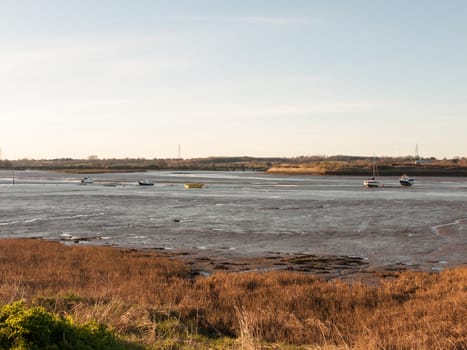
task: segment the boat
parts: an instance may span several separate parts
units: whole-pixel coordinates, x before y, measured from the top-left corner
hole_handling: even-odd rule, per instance
[[[415,180],[414,178],[407,176],[409,175],[404,174],[400,176],[400,180],[399,180],[401,185],[404,186],[412,186]]]
[[[148,180],[144,179],[145,180],[140,180],[138,181],[138,185],[143,186],[153,186],[154,184],[154,183]]]
[[[364,186],[368,188],[383,187],[383,184],[379,181],[374,178],[376,177],[370,177],[372,178],[365,179],[363,183]]]
[[[373,188],[382,187],[384,186],[382,182],[376,179],[376,177],[378,174],[378,172],[375,159],[373,160],[372,171],[372,175],[370,178],[366,179],[363,181],[363,185],[368,188]]]
[[[186,183],[185,182],[184,187],[188,189],[193,188],[203,188],[204,186],[204,184],[202,183]]]
[[[81,184],[92,184],[94,181],[91,177],[87,176],[81,179]]]

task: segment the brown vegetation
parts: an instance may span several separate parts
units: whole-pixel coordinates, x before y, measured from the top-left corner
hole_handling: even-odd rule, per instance
[[[214,348],[213,345],[198,345],[205,339],[232,337],[232,342],[226,341],[218,348],[274,348],[287,347],[305,349],[305,345],[321,349],[467,349],[467,266],[437,273],[404,272],[370,285],[355,281],[351,283],[338,280],[324,281],[310,274],[286,272],[240,273],[217,273],[209,277],[193,277],[188,267],[179,261],[158,257],[156,252],[122,250],[108,247],[66,246],[58,243],[33,240],[0,240],[0,304],[22,299],[30,304],[41,305],[52,311],[70,315],[79,323],[93,319],[111,326],[122,336],[156,348],[164,348],[162,344],[172,343],[172,349],[183,348],[182,344],[190,343],[191,348]]]
[[[230,157],[216,157],[185,159],[146,159],[142,158],[130,159],[99,159],[95,156],[88,159],[62,159],[42,160],[24,159],[12,161],[8,160],[0,160],[0,169],[26,169],[53,170],[74,173],[80,173],[139,172],[149,170],[188,170],[229,171],[267,171],[271,173],[324,175],[353,175],[364,176],[369,174],[373,163],[373,157],[357,156],[310,156],[312,157],[278,158]],[[439,160],[432,158],[418,159],[416,164],[416,158],[411,156],[406,157],[379,157],[377,161],[381,175],[399,175],[403,173],[408,173],[412,176],[467,176],[467,157]]]
[[[273,162],[284,161],[286,158],[262,158],[240,157],[210,157],[206,158],[180,159],[147,159],[143,158],[127,159],[99,159],[95,158],[91,159],[70,159],[66,158],[62,159],[42,160],[27,159],[13,160],[0,160],[0,169],[22,169],[53,170],[73,173],[122,172],[126,171],[131,172],[151,170],[220,170],[224,171],[235,170],[266,170]]]
[[[354,175],[363,176],[367,176],[371,174],[373,163],[373,158],[339,159],[326,158],[319,160],[311,160],[303,163],[287,162],[275,164],[267,169],[267,173],[286,174],[333,175],[346,175],[350,176]],[[467,176],[467,159],[440,160],[430,159],[422,160],[416,164],[414,158],[405,158],[407,159],[385,157],[387,158],[378,158],[377,163],[380,175],[385,176],[399,176],[405,173],[415,176]]]

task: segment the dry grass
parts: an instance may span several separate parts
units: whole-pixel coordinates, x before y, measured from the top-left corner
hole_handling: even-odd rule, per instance
[[[380,281],[377,286],[339,281],[325,282],[311,275],[281,272],[216,274],[207,278],[190,279],[190,270],[182,263],[141,251],[125,251],[103,247],[66,246],[57,243],[32,240],[0,240],[0,304],[22,299],[31,304],[46,306],[49,310],[70,315],[79,323],[93,319],[113,327],[118,334],[155,348],[220,348],[261,349],[283,348],[287,343],[292,348],[313,349],[467,349],[467,267],[461,267],[439,273],[405,272],[393,279]],[[215,347],[215,338],[233,337],[234,341],[224,340],[221,346]],[[263,344],[283,344],[276,347]],[[201,345],[208,339],[210,345]]]

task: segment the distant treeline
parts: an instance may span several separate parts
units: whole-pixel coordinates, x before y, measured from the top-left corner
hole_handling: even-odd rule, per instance
[[[274,157],[266,158],[242,156],[236,157],[215,157],[184,159],[154,159],[136,158],[114,159],[100,159],[94,156],[87,159],[73,159],[69,158],[51,159],[39,159],[0,160],[0,168],[22,170],[26,169],[37,170],[51,170],[77,173],[82,172],[90,173],[109,172],[136,172],[150,170],[199,170],[222,171],[266,171],[272,173],[329,175],[360,175],[367,174],[374,161],[374,157],[360,156],[334,155],[336,156],[304,156],[289,158]],[[416,158],[408,155],[407,157],[379,157],[375,159],[381,175],[394,175],[406,172],[414,176],[419,175],[448,176],[467,176],[467,157],[440,160],[433,157],[429,158]]]
[[[380,176],[399,176],[405,173],[414,176],[467,176],[467,158],[444,159],[440,160],[433,158],[395,157],[380,157],[378,158],[368,157],[334,156],[323,159],[304,160],[301,162],[286,162],[279,164],[275,164],[267,169],[268,173],[293,174],[330,175],[351,175],[366,176],[370,174],[375,161]]]
[[[206,158],[180,159],[154,159],[136,158],[114,159],[72,159],[68,158],[58,159],[46,159],[36,160],[32,159],[6,160],[0,161],[0,168],[7,169],[26,169],[49,170],[68,171],[93,170],[105,172],[120,171],[170,170],[218,170],[227,171],[242,170],[265,171],[274,164],[278,164],[287,161],[286,158],[264,158],[242,157],[210,157]]]

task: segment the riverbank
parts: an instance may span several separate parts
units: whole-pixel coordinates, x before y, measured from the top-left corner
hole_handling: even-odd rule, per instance
[[[334,280],[349,281],[363,281],[370,282],[376,279],[394,276],[401,272],[410,270],[415,271],[422,271],[416,267],[411,267],[401,264],[393,264],[382,266],[370,264],[368,260],[360,257],[346,256],[299,254],[268,254],[260,256],[241,256],[223,253],[218,251],[201,250],[157,250],[157,256],[181,262],[189,268],[191,276],[211,276],[217,273],[240,273],[263,272],[285,272],[310,274],[326,281]],[[155,251],[151,248],[146,251]],[[136,252],[141,250],[132,249]]]
[[[32,159],[10,160],[0,160],[0,169],[9,170],[44,170],[83,174],[97,173],[140,172],[155,170],[192,171],[257,171],[278,174],[345,175],[366,176],[370,173],[373,162],[373,157],[356,156],[319,156],[288,158],[273,157],[269,158],[244,157],[214,157],[187,159],[100,159],[93,157],[86,159],[68,159],[36,160]],[[467,157],[438,160],[434,158],[417,159],[413,157],[378,157],[376,161],[381,175],[396,176],[407,173],[413,176],[467,176]]]
[[[442,350],[463,349],[467,343],[465,324],[467,313],[465,290],[467,271],[465,266],[434,273],[406,271],[380,275],[375,271],[372,283],[359,283],[357,277],[349,281],[332,278],[327,281],[310,272],[282,271],[270,271],[268,259],[230,262],[236,272],[214,272],[209,276],[195,271],[194,266],[202,266],[187,255],[168,255],[161,251],[120,249],[116,248],[64,244],[39,240],[7,240],[0,240],[0,272],[2,279],[0,298],[2,304],[22,299],[29,305],[41,305],[51,311],[70,317],[78,324],[93,320],[111,327],[119,337],[149,349],[353,349],[409,348]],[[295,265],[312,264],[311,257],[295,257]],[[314,264],[323,266],[332,261],[315,257]],[[249,271],[254,267],[269,271],[242,273],[246,263]]]
[[[369,166],[358,167],[347,165],[341,165],[336,167],[331,164],[309,165],[296,166],[287,164],[270,167],[266,172],[270,174],[295,175],[337,175],[368,177],[371,173]],[[393,176],[398,177],[404,174],[408,174],[412,176],[439,177],[467,177],[467,167],[461,166],[422,165],[420,166],[402,165],[390,166],[388,165],[378,166],[379,175],[384,176]]]

